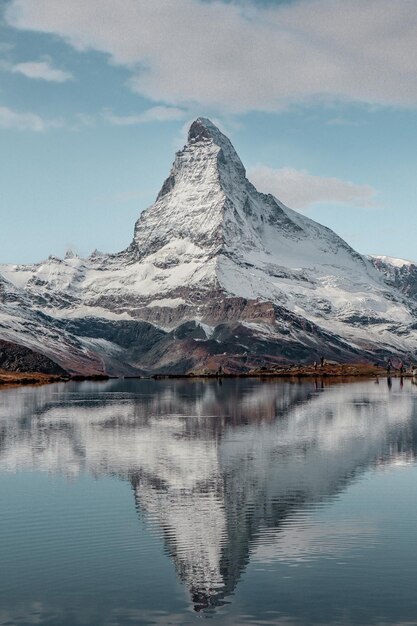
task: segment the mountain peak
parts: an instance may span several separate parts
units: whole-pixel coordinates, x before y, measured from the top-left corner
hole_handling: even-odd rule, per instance
[[[214,124],[207,118],[199,117],[192,123],[189,129],[188,136],[188,143],[190,144],[206,140],[212,140],[217,144],[221,138],[227,139]]]
[[[223,134],[217,126],[207,118],[199,117],[190,126],[188,134],[188,143],[186,147],[199,150],[213,144],[219,147],[222,152],[221,160],[225,163],[234,168],[243,179],[246,175],[246,171],[235,149],[227,136]]]
[[[174,242],[184,241],[198,247],[202,253],[212,254],[224,244],[226,233],[226,222],[240,220],[236,227],[239,232],[245,229],[245,215],[240,216],[241,203],[246,202],[248,182],[245,175],[245,169],[229,139],[207,118],[199,117],[190,126],[187,145],[177,153],[169,175],[163,184],[155,203],[142,213],[136,224],[133,247],[139,259],[154,254]],[[236,205],[239,218],[228,215]]]

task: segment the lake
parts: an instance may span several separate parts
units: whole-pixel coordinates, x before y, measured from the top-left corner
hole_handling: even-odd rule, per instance
[[[302,625],[306,624],[417,625],[417,387],[409,378],[324,385],[315,380],[300,383],[251,379],[179,380],[113,380],[103,383],[84,382],[9,389],[0,391],[0,625],[68,625],[196,624],[207,618],[214,624]]]

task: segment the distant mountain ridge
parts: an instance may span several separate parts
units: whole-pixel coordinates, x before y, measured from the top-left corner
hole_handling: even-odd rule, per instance
[[[68,370],[122,374],[213,370],[220,366],[246,370],[264,363],[311,361],[321,356],[342,361],[379,359],[394,353],[411,360],[417,353],[417,266],[410,262],[361,256],[331,230],[286,207],[272,195],[259,193],[246,177],[245,169],[228,138],[210,121],[200,117],[191,125],[186,146],[176,154],[174,164],[153,205],[141,214],[135,226],[133,241],[126,250],[112,255],[96,252],[85,260],[69,253],[64,260],[53,257],[37,265],[0,265],[0,338],[38,350]]]

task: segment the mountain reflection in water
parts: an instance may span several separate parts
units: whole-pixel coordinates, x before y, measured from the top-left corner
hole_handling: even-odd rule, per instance
[[[244,380],[204,381],[126,381],[104,383],[81,383],[2,391],[0,407],[0,471],[34,470],[75,476],[85,472],[97,477],[112,475],[131,483],[138,514],[149,518],[163,536],[167,552],[173,561],[179,578],[188,589],[195,611],[209,610],[222,605],[235,589],[252,554],[272,552],[270,542],[284,532],[287,516],[312,504],[332,498],[367,467],[414,460],[416,454],[417,436],[415,419],[417,390],[408,380],[403,388],[396,379],[390,388],[385,380],[338,385],[321,389],[313,381],[300,384]]]

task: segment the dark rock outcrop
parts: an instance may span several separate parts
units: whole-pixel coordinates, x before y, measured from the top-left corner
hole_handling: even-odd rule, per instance
[[[24,373],[34,372],[47,374],[66,375],[66,371],[51,359],[26,347],[10,342],[0,340],[0,370],[9,372]]]

